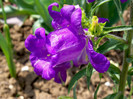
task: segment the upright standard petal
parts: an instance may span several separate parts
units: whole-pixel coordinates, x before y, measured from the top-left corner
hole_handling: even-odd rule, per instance
[[[81,22],[82,14],[82,12],[80,8],[78,8],[72,13],[71,18],[71,25],[74,31],[77,31],[75,32],[79,35],[83,35],[84,33]]]
[[[52,10],[53,6],[59,7],[59,4],[55,2],[55,3],[50,4],[48,8],[49,13],[52,18],[56,21],[60,21],[58,22],[62,21],[60,20],[61,16],[60,12]]]
[[[55,30],[60,29],[66,27],[68,27],[70,24],[70,17],[75,8],[74,6],[70,5],[64,6],[61,10],[60,12],[54,11],[52,9],[53,6],[58,6],[56,7],[60,6],[56,3],[53,3],[48,7],[49,13],[53,19],[52,24],[52,26]]]
[[[89,60],[89,61],[92,65],[98,72],[103,73],[107,71],[110,65],[110,63],[104,55],[96,52],[94,51],[92,45],[90,41],[88,39],[88,45],[87,52]]]

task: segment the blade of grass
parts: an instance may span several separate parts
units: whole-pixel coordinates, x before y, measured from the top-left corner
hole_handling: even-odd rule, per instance
[[[13,56],[11,50],[10,50],[6,41],[1,33],[0,34],[0,46],[3,52],[6,57],[7,63],[8,63],[9,71],[11,75],[11,76],[15,78],[16,76],[16,70],[15,65],[13,61]]]
[[[16,70],[15,65],[13,61],[13,56],[12,45],[10,35],[9,28],[6,21],[6,14],[4,10],[3,3],[2,5],[2,0],[0,0],[0,4],[2,8],[2,12],[4,19],[4,28],[3,26],[6,38],[6,41],[4,38],[2,34],[0,32],[0,47],[1,47],[3,52],[6,57],[7,63],[8,63],[9,71],[12,77],[16,77]]]

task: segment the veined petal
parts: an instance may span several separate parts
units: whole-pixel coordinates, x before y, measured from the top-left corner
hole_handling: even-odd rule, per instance
[[[60,22],[60,23],[53,20],[52,21],[52,26],[54,29],[55,30],[61,29],[62,28],[69,27],[70,23],[65,19],[62,19]]]
[[[32,54],[30,56],[30,60],[32,64],[32,65],[34,68],[35,73],[40,76],[43,76],[41,77],[45,79],[48,80],[52,79],[55,75],[55,69],[54,71],[51,65],[50,60],[51,59],[42,59],[37,57]]]
[[[52,9],[53,6],[58,6],[56,7],[60,6],[56,3],[51,4],[48,8],[49,10],[49,12],[50,14],[53,19],[52,24],[52,26],[55,30],[67,27],[70,25],[70,21],[71,15],[75,9],[76,8],[72,5],[68,5],[63,7],[60,12],[54,11]]]
[[[82,65],[83,64],[88,64],[89,61],[88,58],[86,50],[86,46],[82,51],[80,55],[75,59],[73,61],[73,65],[77,67]]]
[[[82,13],[81,8],[78,8],[72,13],[71,18],[71,25],[74,30],[75,30],[78,35],[82,35],[84,33],[81,23]]]
[[[90,42],[91,41],[88,41],[88,45],[87,52],[89,60],[89,61],[92,65],[98,72],[103,73],[107,71],[110,65],[110,63],[104,55],[96,52],[94,51]]]
[[[45,80],[49,80],[53,78],[54,76],[55,78],[55,70],[54,72],[53,68],[50,67],[49,64],[46,64],[44,70],[43,68],[42,78],[47,79]],[[46,65],[47,65],[47,66],[46,67]]]
[[[57,64],[63,63],[63,62],[72,60],[76,58],[81,52],[85,45],[85,39],[81,38],[80,37],[75,35],[69,28],[65,28],[63,29],[57,30],[51,33],[47,36],[48,38],[49,45],[47,47],[49,51],[49,53],[53,54],[57,54],[56,55],[53,60],[57,63],[55,64],[59,63]]]

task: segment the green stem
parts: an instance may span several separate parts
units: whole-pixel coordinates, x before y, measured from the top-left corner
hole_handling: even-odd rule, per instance
[[[73,95],[74,99],[77,99],[76,91],[77,81],[73,89]]]
[[[127,77],[128,70],[129,64],[127,61],[127,58],[130,57],[131,51],[131,43],[133,36],[132,32],[133,34],[133,30],[129,30],[131,31],[128,31],[128,33],[126,37],[126,39],[128,43],[128,47],[124,52],[123,63],[122,70],[120,76],[119,89],[119,93],[120,91],[123,95],[124,94],[125,88]],[[131,0],[130,7],[131,5],[130,14],[130,25],[133,25],[133,5],[132,7],[133,3],[133,0]]]
[[[123,17],[122,12],[121,4],[120,0],[118,0],[119,3],[117,4],[117,0],[114,0],[114,2],[116,6],[118,12],[122,25],[126,25],[126,24]],[[123,36],[124,39],[126,39],[127,33],[127,31],[123,31],[125,32]],[[118,5],[119,4],[119,7]]]
[[[117,1],[118,0],[114,0],[114,2],[116,6],[120,19],[122,23],[122,25],[125,25],[125,22],[122,15],[122,13],[121,5],[120,2],[118,7]],[[121,2],[119,0],[118,1]]]
[[[4,22],[6,25],[6,21],[7,17],[6,19],[6,14],[4,10],[3,3],[2,5],[2,0],[0,0],[0,5],[2,9],[2,13],[4,18]]]

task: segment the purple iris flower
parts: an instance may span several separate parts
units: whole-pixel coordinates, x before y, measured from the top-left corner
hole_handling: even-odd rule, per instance
[[[128,0],[121,0],[122,3],[126,2]]]
[[[94,0],[88,0],[86,1],[90,3],[96,1]]]
[[[98,23],[103,23],[108,22],[110,21],[106,18],[98,18]]]
[[[90,3],[96,1],[94,0],[88,0],[86,1]],[[123,3],[127,1],[128,0],[119,0]]]
[[[81,24],[82,12],[80,8],[75,8],[75,6],[71,5],[64,6],[60,11],[61,12],[53,11],[52,8],[54,6],[59,7],[58,3],[52,3],[48,8],[49,13],[52,18],[53,18],[52,25],[54,29],[54,31],[50,33],[46,36],[45,33],[45,29],[43,28],[38,28],[35,32],[35,36],[31,34],[28,37],[25,41],[25,45],[27,49],[31,52],[30,59],[31,62],[33,67],[36,74],[47,80],[54,78],[55,82],[60,83],[63,81],[65,82],[67,77],[66,70],[73,66],[71,66],[71,61],[73,62],[74,66],[79,66],[83,64],[88,64],[89,61],[95,69],[99,72],[102,73],[106,72],[110,65],[110,63],[104,55],[98,53],[93,50],[93,45],[90,39],[86,37],[83,29]]]

